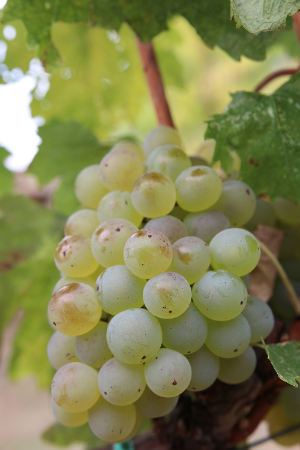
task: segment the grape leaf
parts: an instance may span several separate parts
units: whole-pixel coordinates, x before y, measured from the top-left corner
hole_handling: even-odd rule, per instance
[[[290,0],[286,1],[278,0],[274,0],[270,2],[266,2],[265,0],[230,0],[232,13],[231,14],[234,18],[238,28],[242,26],[251,33],[256,34],[267,31],[285,28],[287,17],[296,14],[300,8],[300,0]]]
[[[54,121],[41,128],[39,132],[43,142],[40,147],[39,151],[30,167],[30,172],[36,174],[43,183],[49,182],[58,175],[61,179],[61,184],[55,193],[53,201],[55,209],[65,214],[70,214],[81,205],[75,196],[74,189],[74,184],[77,174],[86,166],[99,163],[110,147],[101,146],[93,134],[86,130],[80,125],[74,122],[62,123]]]
[[[57,22],[76,23],[80,22],[112,29],[119,29],[123,22],[127,22],[143,41],[148,41],[156,35],[167,28],[167,22],[172,16],[180,14],[186,18],[196,30],[206,44],[211,47],[218,46],[227,52],[235,59],[239,60],[242,55],[259,60],[264,59],[266,46],[271,43],[272,35],[266,34],[256,37],[248,33],[243,29],[237,30],[234,22],[230,20],[230,5],[222,0],[207,0],[200,2],[194,2],[163,0],[154,4],[148,0],[143,2],[136,0],[112,0],[108,1],[86,0],[49,0],[45,2],[20,0],[10,0],[5,7],[3,13],[4,24],[17,19],[22,19],[28,31],[28,39],[32,47],[36,44],[40,45],[39,56],[43,63],[48,65],[48,69],[57,67],[61,61],[51,35],[51,26]]]
[[[42,438],[46,441],[54,445],[61,446],[67,446],[76,442],[83,442],[85,446],[85,450],[102,448],[108,445],[106,442],[102,441],[93,434],[87,424],[74,428],[66,427],[62,425],[57,423],[50,427],[43,433]]]
[[[300,74],[297,74],[270,96],[257,93],[239,92],[232,96],[232,101],[223,113],[214,116],[213,120],[209,121],[205,137],[216,139],[216,146],[214,156],[214,162],[219,160],[224,170],[229,174],[233,161],[229,151],[235,150],[241,158],[240,178],[251,186],[257,195],[264,191],[273,200],[281,196],[295,202],[300,202],[300,130],[299,126],[300,118]]]
[[[3,147],[0,147],[0,197],[11,192],[13,185],[13,173],[5,168],[3,164],[3,162],[9,154]]]
[[[263,339],[262,341],[265,349],[267,353],[268,357],[280,379],[293,386],[298,387],[298,383],[296,383],[300,381],[300,343],[297,341],[290,341],[286,343],[270,344],[266,345]]]

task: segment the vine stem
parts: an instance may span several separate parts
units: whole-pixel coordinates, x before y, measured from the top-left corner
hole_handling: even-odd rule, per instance
[[[136,40],[142,63],[143,68],[146,78],[152,99],[155,109],[159,125],[166,125],[175,128],[172,118],[170,110],[166,97],[163,83],[157,60],[153,46],[151,41],[144,43],[136,36]]]
[[[300,301],[285,271],[280,263],[276,257],[266,245],[257,238],[256,238],[258,241],[263,251],[268,257],[275,267],[288,293],[289,298],[292,305],[295,311],[297,316],[299,316],[300,314]]]
[[[271,81],[276,78],[280,76],[287,75],[295,75],[300,69],[300,65],[298,68],[294,69],[283,69],[276,71],[269,75],[265,78],[258,84],[254,90],[254,92],[258,92],[266,85]]]

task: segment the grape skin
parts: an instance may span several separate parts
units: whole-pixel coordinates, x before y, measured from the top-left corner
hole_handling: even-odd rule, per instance
[[[78,199],[82,204],[84,206],[88,208],[96,209],[102,197],[108,193],[109,191],[102,183],[99,177],[99,165],[91,165],[83,169],[77,176],[75,183],[75,194]]]
[[[47,345],[47,353],[48,359],[53,368],[57,370],[64,365],[73,362],[79,362],[78,358],[75,351],[75,336],[68,336],[57,331],[51,336],[51,337]]]
[[[179,396],[169,397],[162,397],[157,395],[153,392],[152,392],[147,385],[142,395],[135,403],[137,410],[140,411],[143,416],[149,418],[153,418],[162,417],[166,415],[172,411],[175,407],[179,399]]]
[[[204,390],[211,386],[215,381],[218,377],[220,364],[218,356],[213,353],[205,345],[196,352],[190,355],[187,355],[187,358],[190,363],[192,371],[192,375],[191,380],[187,388],[188,391],[196,392]]]

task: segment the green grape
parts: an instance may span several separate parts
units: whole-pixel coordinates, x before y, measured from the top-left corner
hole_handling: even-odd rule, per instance
[[[173,245],[173,256],[172,261],[169,267],[169,271],[175,272],[183,276],[187,280],[189,284],[193,284],[206,273],[211,261],[210,250],[207,244],[202,240],[196,237],[189,236],[178,240]]]
[[[76,355],[75,348],[75,336],[68,336],[56,331],[51,337],[47,345],[47,353],[48,359],[53,368],[57,370],[64,365],[73,362],[78,362],[79,360]]]
[[[207,326],[206,319],[201,314],[192,302],[186,311],[178,317],[173,319],[158,319],[162,329],[162,343],[164,347],[171,349],[183,354],[189,354],[196,351],[203,346],[207,336]]]
[[[98,374],[96,370],[80,362],[74,362],[63,366],[58,370],[54,376],[51,387],[51,395],[57,405],[66,411],[76,413],[85,411],[93,406],[99,398],[100,394],[97,383]]]
[[[146,385],[146,387],[142,395],[135,403],[137,410],[141,413],[143,417],[151,418],[155,418],[162,417],[170,413],[174,409],[178,402],[180,396],[168,397],[162,397],[157,395],[153,392]]]
[[[141,364],[152,358],[158,351],[162,342],[162,332],[158,320],[148,310],[135,308],[121,312],[112,318],[108,325],[107,334],[107,342],[110,349],[114,356],[121,361],[127,364]]]
[[[96,282],[96,295],[102,308],[107,312],[114,315],[131,308],[138,308],[143,306],[143,292],[146,282],[145,280],[137,277],[127,269],[127,267],[123,265],[116,265],[105,270],[98,278]]]
[[[146,283],[143,293],[143,298],[145,305],[150,312],[157,317],[162,318],[169,319],[177,317],[186,311],[191,301],[191,289],[186,279],[177,273],[167,271],[152,278]]]
[[[189,213],[181,208],[176,204],[172,210],[169,214],[169,215],[177,218],[182,221],[185,219],[185,218]]]
[[[187,229],[188,235],[197,237],[209,244],[213,237],[221,231],[230,228],[230,223],[228,219],[222,212],[215,210],[211,210],[200,213],[191,213],[187,215],[184,219],[184,223]]]
[[[129,436],[136,424],[136,410],[134,405],[132,404],[124,406],[118,406],[107,402],[102,396],[98,401],[88,412],[88,421],[91,431],[100,439],[111,443],[120,442]]]
[[[88,285],[94,288],[95,284],[95,281],[90,277],[92,276],[80,278],[73,278],[65,276],[61,277],[63,278],[60,278],[54,287],[52,293],[53,294],[62,287],[72,283],[83,283]]]
[[[140,427],[141,428],[143,417],[141,413],[137,410],[136,411],[136,421],[133,429],[126,437],[121,440],[117,441],[120,443],[124,443],[131,440],[132,438],[136,436],[139,431]]]
[[[241,383],[247,380],[253,373],[255,369],[257,360],[255,352],[252,347],[248,347],[242,354],[235,358],[220,358],[220,369],[218,377],[222,382],[229,384],[236,384]]]
[[[215,272],[211,271],[208,272],[195,283],[192,290],[192,295],[195,305],[204,316],[216,321],[227,321],[236,317],[244,310],[247,300],[247,290],[245,285],[239,277],[225,270],[219,270]]]
[[[128,238],[134,234],[138,229],[134,224],[124,219],[110,219],[100,225],[95,231],[91,239],[91,250],[94,257],[103,267],[107,268],[116,265],[124,265],[123,250],[124,246]]]
[[[58,331],[69,336],[75,336],[86,333],[94,327],[100,319],[102,310],[100,305],[96,297],[95,292],[90,286],[80,283],[73,283],[60,288],[52,297],[48,306],[48,315],[49,319],[55,326]]]
[[[228,180],[223,183],[222,193],[218,200],[213,206],[213,208],[220,211],[225,214],[228,218],[232,227],[241,227],[250,220],[254,213],[256,204],[256,198],[252,189],[246,184],[238,180]]]
[[[221,194],[222,190],[222,184],[221,180],[217,174],[212,168],[205,166],[193,166],[183,171],[178,177],[175,182],[177,202],[181,208],[190,212],[195,212],[202,211],[211,207],[217,201]]]
[[[283,409],[280,404],[276,404],[267,415],[266,419],[268,423],[269,427],[269,431],[270,435],[274,435],[291,427],[298,424],[299,421],[289,417]],[[277,443],[283,446],[290,446],[298,444],[300,440],[300,428],[282,435],[273,438]]]
[[[90,366],[95,368],[99,368],[105,364],[109,360],[113,357],[111,352],[108,347],[106,339],[106,334],[108,325],[106,322],[100,321],[90,331],[75,338],[75,348],[76,354],[80,361]]]
[[[219,362],[219,357],[214,354],[204,345],[199,350],[192,354],[187,356],[187,358],[190,363],[192,371],[192,377],[190,382],[186,390],[195,392],[204,390],[211,386],[214,383],[218,376],[220,363]]]
[[[192,166],[200,166],[198,165],[205,166],[210,166],[208,162],[203,158],[199,156],[195,155],[192,155],[189,157],[191,162]]]
[[[78,199],[82,205],[88,208],[96,209],[102,197],[108,193],[109,191],[102,183],[99,176],[99,164],[95,165],[92,165],[85,168],[78,174],[75,183],[75,194]]]
[[[163,145],[153,150],[147,160],[147,171],[164,173],[169,176],[172,180],[174,182],[181,172],[187,168],[191,167],[191,163],[190,158],[186,154],[180,147],[173,145]]]
[[[251,337],[251,330],[249,324],[242,314],[228,321],[213,321],[208,318],[208,335],[205,343],[209,350],[218,356],[224,358],[232,358],[241,355],[249,345]]]
[[[152,219],[145,225],[144,229],[153,229],[157,230],[161,232],[166,236],[167,236],[171,243],[172,244],[178,240],[182,238],[187,236],[187,231],[185,226],[182,221],[176,218],[169,215],[170,216],[165,216],[154,219]]]
[[[243,316],[245,317],[249,324],[251,329],[251,339],[250,344],[254,344],[261,340],[261,338],[265,339],[269,335],[272,330],[274,326],[274,317],[271,309],[267,303],[258,298],[253,296],[249,296],[247,302],[246,306],[243,312]]]
[[[287,415],[292,419],[296,421],[300,421],[300,392],[299,388],[295,388],[294,386],[287,386],[282,389],[281,389],[278,401]]]
[[[145,155],[141,146],[131,141],[130,141],[123,140],[118,142],[111,148],[110,153],[116,150],[123,150],[130,151],[134,153],[139,157],[141,161],[145,161],[146,159]]]
[[[271,204],[261,198],[256,198],[256,204],[254,213],[250,220],[243,226],[250,231],[254,231],[258,225],[262,225],[272,227],[274,227],[276,220],[274,210]]]
[[[279,283],[279,284],[275,286],[274,290],[273,295],[269,302],[269,306],[277,317],[285,321],[290,322],[294,320],[295,316],[295,311],[291,304],[287,291],[283,283]],[[296,292],[297,296],[300,296],[300,282],[291,282],[292,285]]]
[[[192,373],[190,364],[186,357],[180,353],[169,349],[163,348],[158,351],[154,358],[145,364],[145,377],[148,387],[157,395],[164,397],[175,397],[182,393],[188,386],[190,382]]]
[[[86,411],[78,412],[72,412],[66,411],[58,406],[53,399],[52,397],[51,400],[50,404],[52,412],[56,420],[63,425],[69,427],[77,427],[87,423],[88,417],[87,409]]]
[[[116,219],[120,218],[125,219],[129,221],[138,227],[142,224],[143,216],[136,211],[132,204],[131,198],[131,194],[126,191],[112,191],[103,197],[99,203],[97,212],[100,223],[102,223],[110,219]]]
[[[168,269],[171,262],[173,253],[171,244],[168,238],[162,233],[156,230],[149,230],[142,229],[131,236],[127,241],[124,247],[124,260],[127,267],[133,274],[140,278],[149,279]]]
[[[259,261],[261,252],[259,244],[255,236],[246,230],[237,228],[232,228],[218,233],[212,240],[209,245],[211,253],[211,265],[216,270],[227,270],[239,276],[243,276],[250,272],[255,268]]]
[[[165,145],[175,145],[183,149],[183,145],[180,137],[178,133],[174,128],[167,126],[160,126],[151,130],[146,136],[143,143],[143,149],[147,159],[151,153],[158,147]]]
[[[101,395],[110,403],[117,405],[122,406],[134,403],[142,394],[146,385],[144,374],[144,367],[140,364],[127,364],[115,358],[112,358],[102,366],[99,372],[98,379],[98,385]]]
[[[300,204],[295,205],[297,204],[291,202],[288,200],[281,198],[280,198],[274,202],[273,205],[274,210],[276,218],[283,222],[284,224],[291,225],[296,225],[300,223]]]
[[[67,236],[62,239],[56,248],[55,255],[55,263],[59,271],[71,278],[86,277],[94,272],[98,268],[98,263],[93,256],[91,249],[91,239],[82,235],[70,235],[72,236]]]
[[[133,186],[131,196],[133,206],[141,215],[150,218],[155,218],[169,214],[175,206],[176,194],[175,186],[171,179],[167,175],[157,172],[147,172],[139,178],[136,181]]]
[[[97,214],[94,210],[88,209],[82,209],[72,214],[68,219],[65,226],[64,231],[64,235],[83,235],[89,237],[91,237],[93,233],[100,223],[99,222]]]
[[[127,150],[114,150],[113,152],[109,152],[102,160],[99,167],[99,173],[100,179],[104,186],[111,191],[115,190],[128,191],[130,192],[135,181],[137,179],[144,173],[144,169],[141,159],[134,153]]]

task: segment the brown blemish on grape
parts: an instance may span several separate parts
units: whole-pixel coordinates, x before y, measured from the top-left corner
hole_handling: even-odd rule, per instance
[[[172,311],[169,311],[169,313],[172,313]]]
[[[53,325],[56,326],[56,322],[53,322]]]
[[[200,176],[208,174],[206,173],[208,172],[202,169],[198,168],[196,169],[194,169],[191,173],[190,175],[193,177],[197,177]]]
[[[107,392],[104,392],[105,395],[107,395]]]
[[[175,385],[173,386],[177,385],[177,383],[175,379],[174,380],[172,383],[172,385]]]
[[[239,349],[235,349],[234,352],[237,352],[238,350]]]
[[[240,303],[242,306],[244,302],[242,301]]]
[[[119,232],[122,230],[119,228],[117,228],[116,231]]]
[[[193,259],[189,253],[184,253],[179,250],[180,251],[177,251],[178,258],[179,258],[181,262],[187,265],[193,260]]]
[[[97,228],[94,233],[97,237],[98,236],[104,231],[104,227],[101,227],[101,226]]]
[[[145,355],[141,358],[143,360],[147,357]]]

